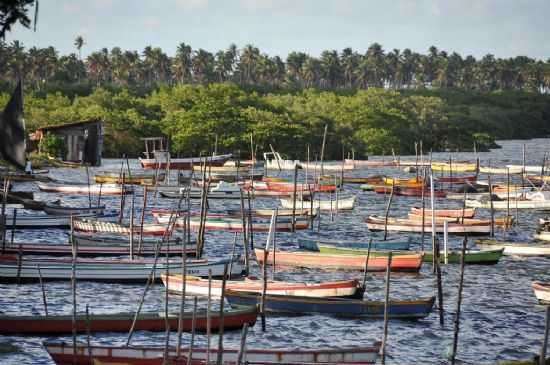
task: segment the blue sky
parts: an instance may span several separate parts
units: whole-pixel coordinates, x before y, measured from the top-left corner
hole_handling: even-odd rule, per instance
[[[450,52],[455,51],[464,56],[471,54],[478,58],[490,52],[497,57],[509,57],[523,55],[545,60],[550,59],[550,0],[545,0],[274,0],[40,0],[40,11],[36,33],[19,25],[7,36],[6,41],[17,39],[27,47],[36,46],[43,47],[54,45],[62,54],[75,52],[74,39],[78,34],[85,38],[84,56],[103,47],[118,47],[141,51],[147,45],[158,46],[172,56],[178,44],[183,41],[196,49],[201,48],[214,52],[235,42],[239,48],[251,43],[267,54],[285,56],[292,51],[303,51],[316,57],[325,49],[342,49],[349,46],[363,54],[372,42],[379,42],[386,50],[408,48],[424,54],[431,45]]]

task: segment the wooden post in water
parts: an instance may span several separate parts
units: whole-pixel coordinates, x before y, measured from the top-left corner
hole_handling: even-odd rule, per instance
[[[296,208],[297,188],[298,168],[297,164],[294,168],[293,187],[293,198],[292,219],[292,226],[291,228],[293,233],[295,232],[296,218]]]
[[[119,220],[119,224],[122,224],[124,214],[125,198],[125,173],[122,173],[122,182],[120,190],[121,192],[120,205]]]
[[[2,240],[2,252],[3,254],[5,250],[6,240],[6,208],[8,192],[10,182],[8,177],[4,178],[4,182],[2,198],[2,206],[0,218],[0,236]]]
[[[522,152],[522,189],[525,187],[525,183],[524,178],[525,180],[526,164],[526,146],[524,142]]]
[[[37,269],[39,276],[39,280],[41,288],[43,303],[45,314],[46,318],[48,316],[48,312],[47,301],[46,293],[41,272],[40,265],[37,265]]]
[[[424,251],[425,229],[425,196],[426,174],[426,169],[423,165],[422,168],[422,188],[421,192],[422,210],[422,218],[421,239],[421,251]]]
[[[131,205],[130,218],[130,225],[129,223],[130,230],[129,243],[130,255],[130,259],[133,260],[134,258],[134,212],[135,194],[133,194],[132,197]]]
[[[515,217],[516,215],[515,224],[518,225],[519,223],[519,215],[518,202],[517,197],[515,200],[514,198],[515,204]],[[515,191],[517,191],[518,187],[516,184],[514,185]]]
[[[326,140],[328,125],[325,125],[324,129],[322,146],[321,150],[320,161],[320,168],[319,179],[324,173],[323,165],[324,161],[324,152],[325,148]]]
[[[385,364],[386,349],[387,341],[388,328],[389,316],[389,306],[390,284],[390,278],[392,258],[392,250],[388,254],[388,258],[386,272],[385,298],[384,303],[384,329],[382,342],[381,347],[381,363]]]
[[[91,193],[90,182],[89,169],[87,164],[85,167],[86,171],[87,181],[88,194],[89,206],[90,209],[92,206],[92,202]]]
[[[141,253],[141,251],[143,243],[143,232],[145,213],[147,205],[148,193],[148,189],[146,185],[144,185],[143,190],[143,203],[140,222],[140,235],[138,249],[138,253]]]
[[[223,346],[224,324],[224,308],[225,294],[226,282],[228,275],[228,266],[226,263],[224,266],[224,272],[221,291],[220,305],[219,316],[220,317],[219,322],[219,338],[217,354],[217,365],[223,365]]]
[[[192,359],[194,342],[196,329],[196,325],[197,305],[197,296],[194,296],[194,303],[193,308],[192,323],[191,338],[189,346],[189,351],[187,357],[187,365],[191,365]]]
[[[456,309],[454,321],[454,330],[453,347],[451,355],[451,363],[454,365],[457,351],[460,320],[460,316],[462,299],[463,284],[464,276],[465,264],[465,260],[467,241],[467,234],[463,241],[462,246],[461,259],[460,263],[461,267],[460,275],[458,292]]]
[[[446,220],[444,220],[444,226],[443,224],[444,230],[444,234],[443,238],[444,246],[444,262],[446,266],[448,263],[448,221]],[[434,212],[431,213],[434,214]]]
[[[212,271],[210,268],[208,271],[208,286],[207,309],[207,338],[206,361],[206,365],[210,365],[210,360],[211,340],[211,300],[212,296],[211,292],[212,288]]]
[[[547,351],[548,341],[550,330],[550,305],[546,305],[545,318],[545,328],[544,332],[543,341],[540,354],[539,357],[539,364],[541,365],[545,365],[546,363],[546,357]]]
[[[387,231],[388,217],[392,201],[394,193],[395,183],[395,178],[393,178],[392,181],[392,185],[391,192],[385,212],[384,231],[384,241],[386,241],[387,237]]]
[[[71,288],[73,304],[72,319],[72,330],[73,352],[73,364],[77,364],[77,346],[76,342],[77,332],[77,307],[76,284],[76,270],[77,250],[77,246],[76,242],[72,241],[72,254],[71,277]],[[73,217],[71,215],[71,223]]]
[[[509,227],[508,222],[509,217],[510,219],[510,170],[511,169],[507,168],[507,213],[506,218],[505,229],[506,231]],[[517,190],[515,193],[515,197],[517,198]]]
[[[247,193],[247,199],[248,205],[247,203],[248,209],[248,225],[250,249],[254,250],[254,234],[253,225],[252,214],[251,195],[249,190]],[[246,268],[247,272],[246,272],[248,275],[249,268]],[[248,250],[244,252],[248,253]]]
[[[433,270],[435,274],[436,260],[436,232],[435,215],[435,211],[434,182],[433,171],[430,171],[430,186],[431,208],[432,213],[431,218],[432,241],[432,248],[433,260],[432,258]]]
[[[489,191],[490,211],[491,222],[490,231],[490,236],[493,237],[494,235],[494,211],[493,200],[492,185],[491,174],[489,174],[488,177]]]
[[[366,262],[365,260],[365,265],[363,281],[362,286],[364,291],[366,291],[366,285],[368,274],[368,262],[370,258],[371,247],[372,243],[372,236],[369,240],[368,244]]]
[[[11,234],[10,246],[14,247],[13,246],[14,242],[14,237],[16,228],[17,212],[18,211],[16,207],[15,209],[13,209],[12,223]]]
[[[246,340],[248,329],[248,323],[245,323],[242,329],[241,336],[239,351],[238,353],[236,365],[240,365],[243,363],[243,359],[245,355],[246,347]]]
[[[181,345],[183,326],[183,316],[185,308],[186,286],[186,278],[187,272],[186,268],[187,254],[187,242],[184,238],[182,249],[182,268],[181,272],[182,282],[182,291],[180,301],[180,307],[178,319],[178,326],[176,356],[180,358],[181,350]],[[166,290],[168,293],[168,284],[170,280],[168,276],[166,279]],[[189,223],[186,218],[186,224],[190,224]]]
[[[240,194],[240,203],[242,222],[243,245],[245,258],[244,257],[245,265],[245,275],[249,275],[249,248],[247,236],[247,231],[246,218],[244,204],[244,199],[242,189],[239,190]],[[250,225],[253,222],[249,222]],[[231,276],[231,271],[230,274]]]

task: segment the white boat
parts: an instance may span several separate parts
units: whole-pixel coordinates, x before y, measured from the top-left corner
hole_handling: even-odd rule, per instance
[[[532,286],[536,297],[539,301],[540,302],[546,303],[550,303],[550,282],[544,282],[536,281],[532,283]]]
[[[73,234],[73,242],[77,243],[79,250],[83,247],[96,247],[100,248],[111,247],[129,247],[130,244],[130,240],[128,236],[115,237],[111,236],[99,236],[95,234],[91,235],[81,234]],[[140,245],[144,248],[149,249],[155,249],[162,239],[160,238],[152,238],[144,236],[140,241],[140,235],[135,235],[133,239],[134,246],[137,252]],[[170,249],[176,252],[181,250],[183,243],[182,239],[173,239],[167,240],[162,242],[162,247],[170,246]],[[192,240],[191,242],[186,244],[186,251],[196,251],[196,241]]]
[[[517,199],[510,199],[508,204],[508,200],[493,201],[493,209],[508,209],[508,207],[511,209],[522,209],[545,210],[550,210],[550,200],[542,201],[533,200]],[[467,207],[479,208],[483,208],[490,209],[491,205],[490,201],[481,201],[477,200],[467,199],[465,203]]]
[[[354,207],[356,199],[356,195],[351,197],[343,198],[336,200],[320,200],[313,199],[313,203],[310,201],[306,201],[298,199],[296,201],[295,209],[299,210],[303,208],[308,209],[313,204],[313,209],[328,210],[352,210]],[[280,199],[282,207],[288,209],[292,209],[294,205],[293,199]]]
[[[533,165],[526,165],[525,168],[525,172],[528,173],[536,173],[540,174],[542,170],[542,165],[535,166]],[[523,167],[524,169],[523,165],[514,165],[510,164],[505,166],[511,169],[518,170],[522,173]]]
[[[273,153],[269,152],[263,154],[265,162],[264,165],[265,169],[274,170],[294,170],[297,166],[300,168],[300,160],[283,160],[278,152]]]
[[[73,219],[73,227],[75,231],[78,231],[92,233],[111,233],[129,235],[131,231],[129,224],[120,224],[113,222],[109,222],[91,219]],[[149,235],[160,236],[164,235],[168,228],[166,224],[155,224],[145,223],[142,228],[140,224],[134,224],[133,229],[133,233],[137,235],[143,232],[143,235]]]
[[[76,265],[76,280],[115,282],[145,282],[149,276],[154,264],[154,260],[148,259],[131,260],[127,259],[117,259],[105,260],[77,258]],[[2,255],[0,259],[0,282],[29,281],[39,281],[38,266],[44,280],[69,280],[72,275],[72,258],[36,258],[23,257],[20,263],[15,255]],[[241,258],[233,258],[233,263],[230,265],[231,259],[223,259],[214,261],[204,260],[188,260],[186,264],[187,275],[207,277],[212,270],[212,276],[223,277],[224,265],[231,266],[231,275],[240,276],[244,267]],[[165,259],[159,259],[154,274],[155,280],[160,281],[160,275],[166,272],[167,268]],[[181,259],[168,261],[168,271],[174,273],[181,273],[182,267]]]
[[[131,194],[135,190],[130,186],[125,186],[114,184],[77,184],[73,183],[69,184],[53,183],[45,183],[37,181],[35,182],[41,191],[48,192],[71,194],[109,195]]]
[[[34,229],[57,228],[70,228],[71,215],[60,216],[60,215],[55,216],[49,215],[41,215],[35,214],[31,215],[17,214],[15,221],[15,228],[13,225],[13,215],[6,215],[6,228],[9,229],[13,228],[20,229]],[[81,219],[90,218],[96,218],[97,214],[81,214],[79,215],[72,215],[72,217]],[[115,216],[115,213],[101,216],[103,218],[107,218]]]
[[[154,158],[139,158],[139,161],[143,169],[164,169],[169,168],[173,170],[189,170],[193,168],[193,166],[200,165],[205,163],[212,166],[222,166],[233,156],[230,154],[202,157],[176,158],[171,158],[169,151],[154,151]]]
[[[523,256],[550,256],[550,244],[522,243],[509,242],[493,240],[480,239],[475,241],[476,245],[481,249],[504,249],[503,253],[504,255]]]
[[[65,216],[85,214],[102,215],[105,209],[105,205],[97,206],[85,206],[77,207],[61,205],[59,202],[51,202],[44,205],[44,210],[48,215]]]
[[[321,165],[320,163],[310,163],[300,162],[302,169],[306,169],[312,171],[321,171],[321,167],[324,172],[339,172],[343,170],[346,171],[351,171],[355,169],[355,165],[351,164],[344,164],[344,165],[336,163],[325,163]]]

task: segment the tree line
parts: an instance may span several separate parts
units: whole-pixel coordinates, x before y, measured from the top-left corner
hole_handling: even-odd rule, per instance
[[[298,90],[306,88],[316,88],[328,90],[347,90],[366,89],[374,87],[398,90],[447,89],[487,92],[498,90],[508,90],[547,93],[550,89],[550,59],[545,61],[523,56],[511,58],[497,58],[490,54],[478,59],[470,55],[463,56],[455,52],[449,53],[432,46],[425,55],[406,49],[384,50],[380,44],[372,43],[365,52],[346,48],[341,51],[325,49],[318,58],[299,51],[289,53],[286,58],[266,54],[251,44],[239,49],[235,44],[214,53],[183,43],[178,44],[175,55],[170,56],[158,47],[146,46],[143,51],[124,50],[119,47],[94,51],[85,58],[81,56],[86,41],[79,35],[74,42],[76,52],[63,56],[54,47],[40,48],[36,47],[26,48],[17,40],[10,43],[0,42],[0,80],[12,83],[21,78],[35,90],[43,89],[47,83],[76,84],[86,84],[95,87],[111,85],[119,86],[197,84],[232,82],[242,86],[251,86],[265,90]]]

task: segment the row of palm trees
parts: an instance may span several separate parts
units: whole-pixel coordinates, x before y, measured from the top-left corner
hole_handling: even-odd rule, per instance
[[[124,85],[226,82],[230,81],[245,85],[256,85],[277,88],[298,88],[349,89],[379,87],[399,89],[446,88],[482,91],[505,90],[519,90],[546,93],[550,92],[550,59],[545,62],[524,56],[502,59],[489,54],[478,60],[472,56],[463,57],[455,52],[449,54],[432,46],[426,54],[419,54],[408,49],[385,51],[379,43],[373,43],[363,54],[347,47],[340,52],[333,50],[324,50],[318,58],[302,52],[291,52],[284,61],[280,56],[269,56],[250,44],[239,50],[233,43],[225,50],[220,50],[214,54],[203,49],[194,49],[186,43],[180,43],[174,56],[170,57],[159,48],[148,46],[140,53],[115,47],[110,50],[103,48],[82,59],[81,51],[86,43],[80,35],[75,40],[76,53],[61,56],[54,47],[25,49],[18,40],[7,44],[0,41],[0,79],[13,81],[22,78],[34,88],[39,89],[47,81],[73,82],[90,82],[97,86],[108,84]]]

